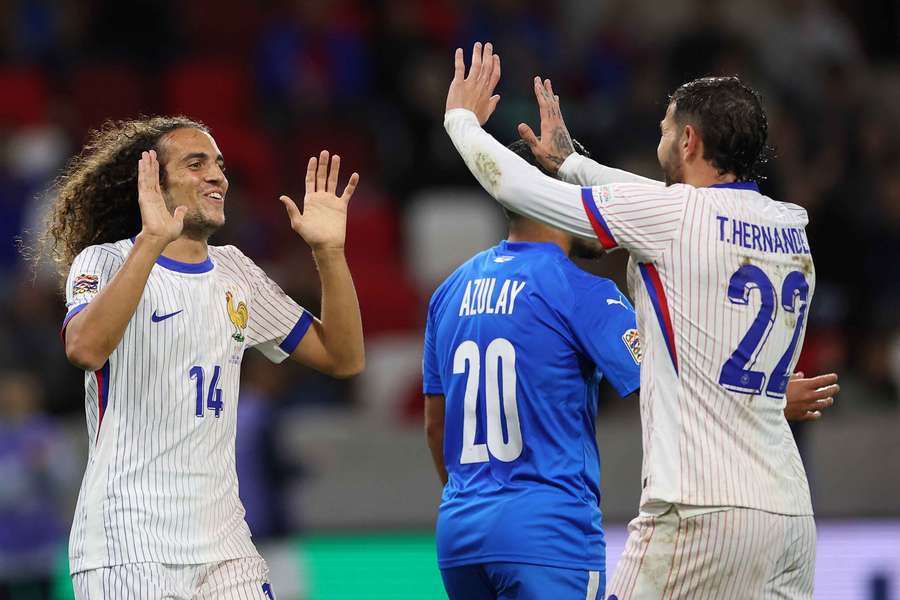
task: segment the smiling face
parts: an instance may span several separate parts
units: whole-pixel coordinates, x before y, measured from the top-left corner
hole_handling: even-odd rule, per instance
[[[224,201],[228,188],[228,181],[224,173],[224,161],[215,141],[209,134],[195,128],[181,128],[165,135],[159,143],[165,171],[163,190],[169,210],[174,210],[178,205],[187,207],[184,223],[183,235],[191,239],[204,241],[225,223]]]

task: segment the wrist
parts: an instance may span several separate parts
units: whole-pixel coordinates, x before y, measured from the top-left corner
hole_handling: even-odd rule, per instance
[[[312,247],[312,251],[315,259],[317,262],[339,259],[345,259],[345,251],[343,245],[321,245]]]
[[[136,250],[144,250],[157,256],[157,257],[162,254],[169,242],[160,237],[142,231],[135,237],[134,244]]]

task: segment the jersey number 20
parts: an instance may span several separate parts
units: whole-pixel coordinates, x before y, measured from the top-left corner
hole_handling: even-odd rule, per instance
[[[454,354],[453,374],[464,374],[468,371],[464,400],[463,440],[460,464],[488,462],[489,455],[503,462],[512,462],[522,454],[523,446],[516,399],[515,348],[506,338],[496,338],[487,347],[484,355],[485,361],[484,391],[486,422],[486,444],[475,444],[478,393],[481,380],[481,352],[476,342],[470,340],[461,343]],[[506,435],[504,439],[501,420],[501,397],[505,417]]]

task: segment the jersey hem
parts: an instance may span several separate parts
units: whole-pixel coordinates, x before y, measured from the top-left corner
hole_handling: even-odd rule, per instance
[[[605,556],[597,563],[560,560],[551,560],[529,556],[500,554],[489,554],[465,558],[451,559],[438,559],[438,568],[452,568],[470,565],[497,562],[505,562],[518,563],[577,570],[598,571],[605,574]]]
[[[218,563],[230,560],[245,558],[262,558],[258,551],[254,549],[254,552],[240,552],[228,555],[211,555],[185,562],[167,559],[161,560],[130,560],[110,561],[106,560],[90,561],[84,559],[73,561],[73,557],[69,557],[70,564],[69,571],[70,575],[93,570],[118,566],[134,564],[154,564],[177,565],[202,565]]]
[[[676,506],[685,506],[693,508],[728,509],[744,509],[755,510],[781,516],[790,516],[795,517],[814,516],[814,512],[812,508],[794,511],[782,510],[777,510],[770,507],[766,508],[748,503],[706,503],[686,502],[682,500],[674,500],[655,498],[649,498],[641,502],[639,511],[643,511],[648,506],[657,503],[668,504]]]

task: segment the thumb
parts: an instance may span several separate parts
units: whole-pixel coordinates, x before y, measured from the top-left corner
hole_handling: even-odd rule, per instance
[[[537,137],[533,131],[528,125],[524,123],[520,123],[517,128],[521,139],[523,140],[534,150],[539,143]]]
[[[285,207],[287,211],[288,215],[292,222],[298,221],[302,218],[302,214],[294,201],[289,197],[285,195],[281,195],[279,199]]]
[[[173,213],[173,218],[178,224],[183,226],[183,222],[187,211],[187,207],[182,205],[177,207],[176,208]]]

